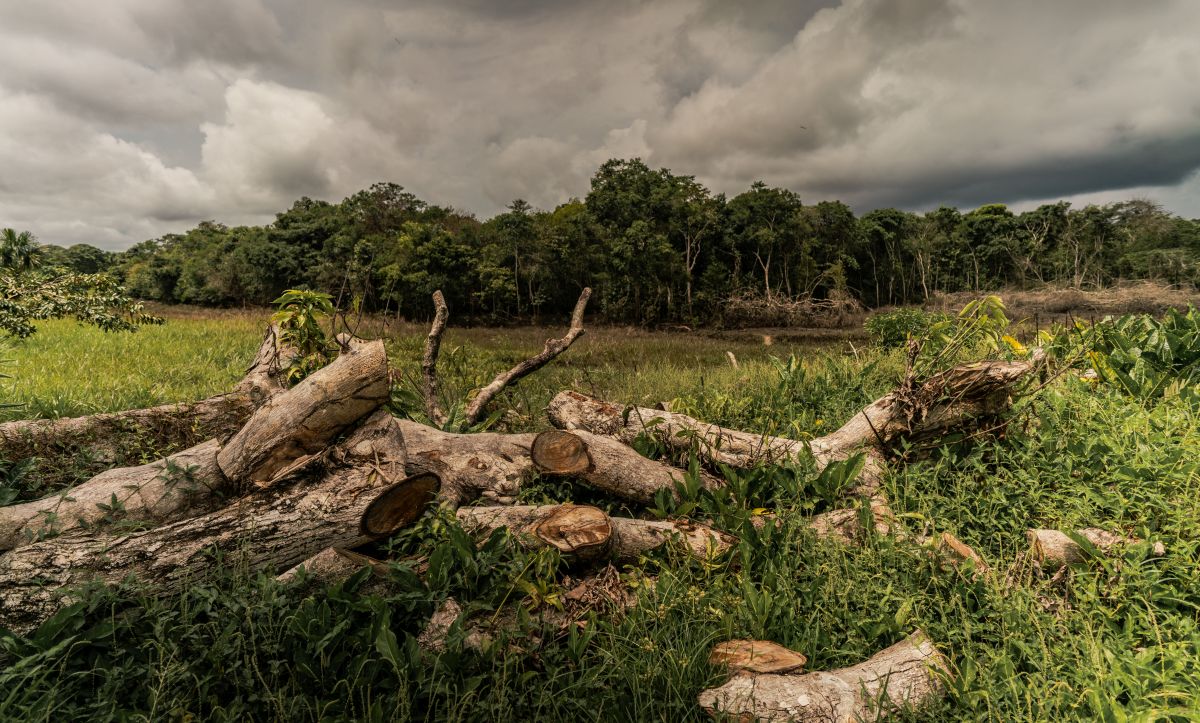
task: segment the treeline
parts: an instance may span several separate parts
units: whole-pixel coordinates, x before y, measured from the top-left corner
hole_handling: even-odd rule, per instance
[[[51,251],[48,259],[82,271],[107,270],[119,276],[136,297],[164,302],[221,306],[268,304],[286,288],[301,287],[331,292],[342,304],[422,319],[431,314],[430,292],[442,288],[458,319],[501,321],[564,316],[585,285],[596,289],[592,310],[611,322],[646,323],[720,323],[731,299],[740,305],[852,297],[868,306],[917,303],[935,293],[1058,284],[1079,288],[1105,286],[1122,279],[1155,279],[1174,284],[1200,283],[1200,222],[1179,218],[1144,199],[1075,209],[1063,201],[1018,214],[997,203],[965,212],[945,207],[921,214],[886,208],[857,217],[846,204],[830,200],[806,206],[794,192],[757,183],[732,199],[710,191],[694,179],[633,160],[609,160],[593,175],[590,193],[545,212],[517,199],[505,212],[485,221],[423,201],[394,183],[380,183],[335,204],[303,197],[267,226],[230,227],[208,221],[189,231],[143,242],[123,253],[109,254],[84,245]]]

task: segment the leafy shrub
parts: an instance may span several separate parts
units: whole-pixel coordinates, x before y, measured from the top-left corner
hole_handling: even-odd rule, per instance
[[[321,325],[323,320],[333,315],[334,308],[331,295],[320,292],[293,289],[286,291],[273,302],[278,308],[271,321],[278,324],[282,342],[295,348],[298,353],[286,371],[286,378],[289,384],[294,384],[328,363],[336,348]]]
[[[1189,386],[1200,381],[1200,312],[1193,306],[1185,312],[1170,309],[1160,321],[1148,315],[1128,315],[1096,326],[1089,355],[1093,367],[1100,378],[1132,395],[1142,397],[1161,397],[1168,388]]]
[[[910,338],[922,338],[937,324],[950,321],[950,316],[940,312],[928,312],[918,308],[899,308],[894,310],[875,314],[866,320],[864,327],[877,345],[886,348],[896,348],[904,346]]]

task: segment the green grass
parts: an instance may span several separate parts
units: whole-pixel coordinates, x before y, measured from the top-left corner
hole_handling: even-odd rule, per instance
[[[1200,705],[1200,403],[1181,391],[1143,400],[1068,376],[1022,404],[1002,438],[946,447],[893,465],[885,493],[911,531],[950,531],[979,551],[996,572],[986,577],[939,564],[922,549],[884,537],[853,548],[815,539],[803,520],[831,504],[805,468],[731,473],[728,492],[697,497],[693,514],[741,536],[729,558],[706,564],[667,551],[642,560],[639,573],[658,577],[627,616],[595,618],[583,632],[540,631],[535,610],[526,628],[482,654],[454,643],[439,657],[421,653],[413,640],[437,603],[450,595],[484,613],[525,598],[529,590],[554,591],[566,569],[552,556],[521,553],[500,536],[478,544],[438,517],[429,517],[386,544],[395,556],[428,566],[420,579],[401,562],[386,593],[361,593],[362,579],[314,592],[280,586],[231,562],[183,593],[155,600],[136,589],[98,590],[27,638],[0,635],[0,718],[40,720],[703,720],[695,695],[724,676],[705,662],[714,642],[737,637],[768,638],[806,653],[814,671],[851,664],[923,627],[955,666],[947,697],[929,710],[903,717],[939,720],[1196,720]],[[898,354],[836,347],[767,347],[706,337],[596,329],[557,362],[505,395],[498,406],[514,412],[495,424],[508,430],[545,428],[542,406],[567,385],[622,402],[668,401],[707,420],[804,438],[834,427],[893,384],[903,368]],[[71,400],[71,410],[116,409],[132,399],[159,401],[206,396],[237,378],[258,340],[258,319],[175,319],[131,337],[101,336],[72,325],[49,325],[16,353],[21,400],[44,413],[43,399]],[[1153,559],[1149,544],[1132,547],[1119,557],[1082,563],[1057,580],[1019,563],[1026,528],[1096,526],[1166,543],[1167,556]],[[452,330],[443,348],[445,389],[449,401],[540,346],[553,330]],[[406,325],[388,346],[401,375],[396,402],[419,416],[411,396],[423,331]],[[562,482],[534,481],[524,493],[529,499],[596,500]],[[28,357],[86,349],[54,376],[44,377]],[[755,507],[779,513],[784,526],[757,531],[748,522]],[[141,345],[141,366],[123,362],[129,345]],[[162,385],[150,395],[137,390],[155,375]],[[725,350],[734,351],[741,368],[732,369]]]

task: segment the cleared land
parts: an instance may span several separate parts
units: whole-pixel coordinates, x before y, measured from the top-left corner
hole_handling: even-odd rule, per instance
[[[0,637],[0,718],[197,719],[702,720],[697,693],[726,681],[725,671],[707,662],[714,643],[739,638],[770,640],[807,655],[810,671],[856,665],[919,628],[948,656],[954,673],[945,698],[913,718],[947,720],[1185,720],[1200,707],[1200,404],[1182,392],[1142,400],[1068,374],[1019,409],[1003,436],[938,449],[893,466],[883,488],[901,524],[912,534],[951,533],[976,550],[992,571],[951,565],[896,537],[868,536],[856,546],[818,537],[806,520],[831,508],[833,493],[802,467],[730,473],[730,494],[656,503],[651,513],[706,518],[741,537],[731,554],[716,562],[658,552],[620,570],[620,580],[638,602],[623,614],[598,614],[587,626],[559,630],[550,620],[566,589],[555,555],[522,550],[498,537],[478,546],[447,519],[430,517],[395,537],[384,551],[410,560],[381,588],[363,575],[331,588],[286,585],[245,573],[236,560],[183,592],[155,600],[133,588],[95,592],[29,638]],[[502,396],[495,426],[509,432],[547,429],[543,408],[565,387],[632,405],[670,401],[670,409],[733,427],[801,439],[819,436],[895,385],[904,368],[900,354],[837,343],[798,345],[613,329],[593,329],[563,357]],[[81,414],[199,398],[223,391],[240,377],[260,339],[264,314],[179,312],[165,326],[109,336],[69,323],[45,324],[30,341],[11,350],[7,398],[27,405],[8,417]],[[453,403],[562,329],[450,329],[442,351],[443,393]],[[432,658],[414,642],[437,605],[449,596],[485,618],[520,600],[530,617],[513,637],[479,653],[453,638],[448,651]],[[1021,562],[1028,528],[1073,530],[1090,526],[1147,541],[1053,575]],[[388,329],[395,412],[421,415],[417,389],[423,326]],[[575,500],[626,516],[640,513],[558,481],[544,480],[522,491],[525,505]],[[4,482],[25,498],[48,490],[8,468]],[[751,524],[766,511],[785,520],[778,528]],[[170,450],[145,448],[146,462]]]

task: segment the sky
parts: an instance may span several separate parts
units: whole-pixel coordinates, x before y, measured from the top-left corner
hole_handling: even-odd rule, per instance
[[[1005,201],[1019,210],[1062,198],[1085,204],[1143,196],[1189,218],[1200,217],[1200,3],[1195,0],[777,0],[742,2],[710,0],[338,0],[0,0],[0,225],[32,230],[44,243],[87,243],[114,250],[210,219],[232,225],[267,222],[302,195],[336,201],[379,180],[399,183],[426,201],[489,217],[519,197],[543,209],[587,193],[591,174],[609,157],[639,157],[733,196],[757,180],[798,191],[806,203],[840,198],[860,212],[889,205],[915,210]]]

